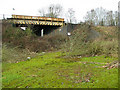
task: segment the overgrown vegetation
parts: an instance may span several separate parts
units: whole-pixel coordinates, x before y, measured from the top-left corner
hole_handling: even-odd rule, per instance
[[[73,55],[86,56],[93,56],[100,55],[109,56],[118,57],[118,41],[117,36],[118,36],[117,32],[118,32],[116,27],[109,27],[97,26],[95,27],[84,24],[79,26],[78,27],[78,28],[72,32],[72,35],[68,38],[68,42],[66,46],[67,50],[65,51],[69,51],[69,55]],[[93,33],[90,32],[95,32]]]
[[[32,58],[36,56],[37,54],[38,56],[38,54],[34,52],[30,52],[30,51],[26,49],[22,49],[15,47],[9,47],[9,44],[3,44],[2,47],[2,62],[5,63],[16,63],[22,61],[26,61],[27,59],[27,57],[31,57]]]
[[[4,44],[8,44],[7,47],[9,44],[9,48],[13,48],[16,47],[20,49],[27,49],[28,51],[37,53],[39,52],[43,52],[57,50],[61,49],[66,52],[66,51],[69,52],[69,55],[90,56],[94,56],[98,55],[111,56],[117,57],[118,45],[117,32],[118,32],[116,27],[112,26],[111,27],[99,26],[92,26],[85,24],[78,25],[76,29],[73,31],[71,36],[70,37],[60,36],[62,35],[57,35],[53,36],[47,35],[43,37],[39,37],[34,34],[30,28],[27,28],[27,30],[23,31],[18,28],[12,26],[6,23],[3,23],[3,42]],[[100,35],[97,35],[98,34]]]
[[[3,58],[2,56],[3,62],[3,68],[2,72],[3,88],[118,88],[118,72],[117,68],[118,64],[117,59],[118,61],[118,53],[117,55],[118,48],[117,29],[118,28],[114,27],[92,26],[85,24],[78,25],[74,31],[72,32],[71,36],[65,37],[60,35],[52,36],[47,35],[43,37],[39,37],[32,33],[30,28],[29,28],[25,31],[20,30],[20,29],[4,23],[3,28],[3,48],[2,52]],[[27,57],[32,57],[28,60]]]
[[[21,58],[22,61],[24,59],[22,58],[27,58],[27,56],[29,56],[33,57],[29,54],[31,53],[38,54],[36,53],[43,52],[52,51],[57,50],[61,48],[61,44],[64,42],[66,37],[59,35],[52,36],[48,35],[47,35],[43,37],[39,37],[34,34],[30,28],[29,26],[25,31],[22,30],[18,27],[14,27],[10,24],[8,24],[8,23],[4,21],[3,24],[2,40],[3,44],[3,61],[12,62],[12,61],[15,62]],[[14,60],[11,60],[12,59]]]

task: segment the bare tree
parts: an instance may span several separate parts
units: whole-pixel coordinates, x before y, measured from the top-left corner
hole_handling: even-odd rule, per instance
[[[37,12],[39,12],[41,17],[45,17],[46,15],[46,13],[44,9],[41,9]]]
[[[71,22],[75,21],[75,16],[74,18],[75,12],[72,8],[69,8],[68,11],[67,16],[68,18],[67,20],[69,23],[73,23]]]
[[[116,10],[114,15],[115,19],[115,24],[117,27],[118,23],[118,12]]]
[[[97,25],[101,25],[102,24],[103,25],[104,24],[105,16],[104,17],[105,13],[105,11],[102,7],[100,8],[92,9],[92,10],[87,12],[86,16],[84,17],[86,22],[88,22],[90,24]]]
[[[40,16],[45,17],[52,17],[57,18],[61,15],[63,8],[60,4],[55,4],[57,5],[52,4],[47,8],[46,12],[45,9],[41,9],[39,10]],[[48,13],[47,11],[48,9]]]
[[[62,7],[60,4],[55,4],[57,5],[51,4],[48,9],[48,12],[50,13],[46,14],[50,17],[54,17],[55,18],[59,17],[61,13],[63,8]]]
[[[114,25],[113,16],[113,11],[108,11],[107,13],[107,17],[108,25],[113,26]]]
[[[117,24],[117,18],[118,20],[117,12],[113,13],[113,11],[109,11],[105,9],[104,10],[101,6],[100,8],[92,9],[92,10],[87,12],[86,16],[84,17],[85,21],[89,24],[98,25],[105,26],[103,25],[108,25],[113,26]]]
[[[92,10],[87,12],[86,16],[84,17],[86,22],[89,24],[94,24],[95,25],[97,19],[95,10],[93,8]]]

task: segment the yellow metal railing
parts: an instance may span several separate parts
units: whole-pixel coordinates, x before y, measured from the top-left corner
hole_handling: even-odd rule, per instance
[[[64,25],[64,19],[62,18],[54,18],[46,17],[32,16],[16,15],[12,15],[12,19],[9,20],[11,21],[15,24],[31,24],[44,25],[49,25],[62,26]]]
[[[44,21],[37,21],[25,20],[10,20],[15,24],[28,24],[41,25],[50,25],[59,26],[63,26],[65,24],[61,22],[56,22]]]
[[[43,20],[47,21],[45,20],[52,21],[60,21],[64,22],[64,19],[62,18],[56,18],[44,17],[35,16],[31,16],[19,15],[12,15],[12,18],[21,19],[34,19]]]

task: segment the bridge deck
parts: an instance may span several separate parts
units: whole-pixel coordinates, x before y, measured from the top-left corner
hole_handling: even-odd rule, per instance
[[[7,19],[9,20],[9,21],[14,23],[15,24],[28,24],[41,25],[48,25],[59,26],[63,26],[64,24],[64,19],[60,18],[54,18],[46,17],[32,16],[16,15],[12,15],[12,18]]]

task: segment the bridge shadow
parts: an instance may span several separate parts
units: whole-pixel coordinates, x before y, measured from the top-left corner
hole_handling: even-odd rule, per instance
[[[38,36],[41,36],[41,31],[43,28],[43,34],[46,35],[47,35],[53,32],[62,26],[56,26],[44,25],[34,25],[32,28],[33,32]]]

